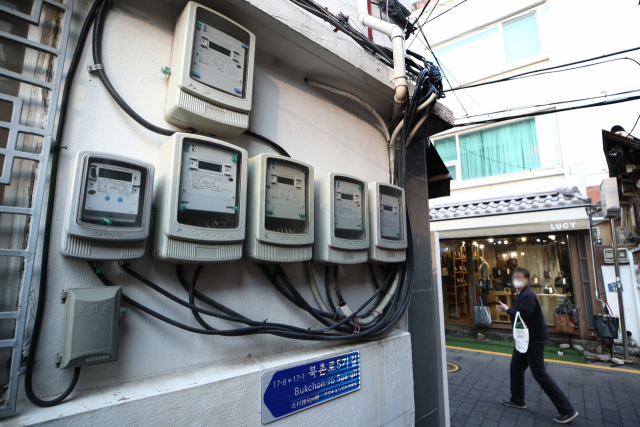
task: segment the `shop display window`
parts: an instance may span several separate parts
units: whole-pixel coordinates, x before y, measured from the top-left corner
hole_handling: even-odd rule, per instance
[[[482,297],[489,306],[493,322],[509,322],[509,315],[498,312],[495,303],[499,301],[513,307],[517,292],[511,283],[511,274],[515,268],[524,267],[531,273],[529,284],[538,297],[547,325],[554,326],[554,311],[568,298],[571,303],[575,304],[574,284],[568,235],[540,234],[528,234],[515,236],[499,236],[473,239],[465,250],[465,242],[456,240],[441,241],[441,260],[444,306],[448,313],[447,322],[462,323],[470,323],[469,312],[478,301],[469,301],[468,283],[474,283],[476,298]],[[473,271],[458,270],[458,263],[467,268],[467,255],[473,258]],[[456,261],[456,253],[462,253],[462,261]]]

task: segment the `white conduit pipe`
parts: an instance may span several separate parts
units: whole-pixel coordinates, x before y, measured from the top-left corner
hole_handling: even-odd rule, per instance
[[[399,280],[399,272],[396,272],[392,281],[391,286],[378,305],[374,309],[370,311],[370,314],[363,318],[358,318],[357,322],[359,326],[360,325],[368,325],[375,322],[376,318],[380,316],[384,311],[389,304],[393,295],[395,295],[397,288]],[[345,306],[339,308],[343,316],[348,317],[353,313],[346,304]]]
[[[404,104],[407,99],[408,89],[408,84],[406,75],[405,58],[404,32],[402,28],[398,26],[369,15],[367,0],[358,0],[358,19],[362,25],[373,29],[385,34],[391,38],[393,51],[394,73],[394,84],[395,90],[394,103],[394,112],[399,111],[399,107]]]
[[[378,121],[381,127],[387,142],[389,142],[389,133],[386,125],[384,121],[380,115],[367,103],[355,95],[345,91],[340,90],[336,88],[313,80],[305,79],[305,81],[308,85],[318,87],[332,92],[343,96],[353,100],[361,105],[373,114]]]
[[[311,262],[307,261],[308,262],[304,262],[305,272],[306,276],[311,292],[318,307],[321,311],[329,312],[329,310],[325,304],[318,290],[313,271],[311,266]]]
[[[417,107],[416,112],[422,111],[432,104],[437,99],[437,94],[433,93],[424,103]],[[395,145],[395,141],[396,141],[402,129],[404,122],[403,118],[398,124],[395,129],[392,135],[390,140],[390,144]],[[407,140],[410,141],[410,138]]]

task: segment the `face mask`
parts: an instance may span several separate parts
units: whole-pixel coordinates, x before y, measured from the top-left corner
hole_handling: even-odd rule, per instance
[[[525,286],[525,283],[521,281],[517,280],[515,280],[514,279],[513,284],[516,289],[520,289]]]

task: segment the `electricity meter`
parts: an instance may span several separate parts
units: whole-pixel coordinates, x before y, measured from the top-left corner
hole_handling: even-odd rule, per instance
[[[246,29],[215,11],[194,2],[189,2],[178,19],[174,34],[171,56],[171,71],[165,108],[165,120],[178,126],[189,127],[223,138],[235,138],[248,128],[249,118],[252,102],[253,76],[255,49],[255,35]]]
[[[149,234],[154,165],[127,157],[92,151],[79,151],[71,162],[60,249],[63,255],[77,258],[97,260],[121,260],[141,257],[145,251],[145,241]]]
[[[372,240],[369,250],[369,261],[382,263],[393,262],[401,262],[406,260],[407,237],[406,224],[405,192],[401,187],[381,182],[369,183],[370,209],[370,228]]]
[[[352,176],[333,173],[329,173],[318,177],[315,182],[316,192],[315,196],[316,216],[316,236],[314,246],[314,262],[324,264],[348,264],[363,263],[367,261],[369,246],[369,233],[368,229],[369,215],[367,182]]]
[[[245,254],[248,259],[255,262],[289,262],[311,260],[314,237],[314,223],[313,218],[314,190],[313,185],[314,171],[312,166],[283,156],[272,154],[261,154],[249,159],[249,184],[247,238],[245,242]]]
[[[236,260],[242,257],[242,245],[245,235],[245,213],[247,166],[247,150],[219,140],[192,134],[176,133],[162,143],[161,148],[157,189],[158,209],[155,249],[155,255],[158,260],[177,263],[194,262],[201,263]]]

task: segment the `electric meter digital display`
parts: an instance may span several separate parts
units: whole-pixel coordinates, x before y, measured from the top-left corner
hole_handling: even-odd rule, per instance
[[[201,141],[192,139],[184,139],[180,179],[180,187],[177,219],[179,223],[205,228],[237,228],[239,221],[237,202],[238,187],[241,181],[237,179],[238,168],[236,163],[243,160],[236,150],[232,150],[222,146],[205,145]]]
[[[198,135],[177,132],[163,142],[161,148],[157,195],[158,199],[158,215],[156,232],[155,255],[157,259],[164,262],[185,263],[191,262],[200,263],[228,261],[240,259],[245,235],[247,156],[246,150],[224,141]]]
[[[61,248],[63,255],[87,259],[130,259],[144,255],[144,240],[148,238],[154,167],[150,164],[126,157],[90,151],[80,151],[72,162],[69,183],[69,192],[65,210],[65,216]]]
[[[367,262],[369,246],[369,195],[366,182],[356,177],[333,173],[329,173],[316,178],[315,204],[316,216],[314,249],[313,256],[315,262],[323,264],[352,264]]]
[[[346,239],[361,240],[366,237],[366,233],[364,221],[365,215],[364,197],[365,187],[363,182],[340,176],[336,176],[334,183],[334,225],[335,237]]]
[[[265,229],[272,231],[277,231],[283,233],[308,233],[308,205],[306,201],[308,184],[308,167],[281,159],[267,158],[265,198]]]
[[[368,259],[372,262],[400,262],[406,260],[406,249],[408,245],[406,231],[405,192],[401,187],[381,182],[369,183],[369,190],[371,203],[370,210],[370,226],[372,238]]]
[[[403,240],[403,231],[404,213],[402,209],[401,201],[402,191],[386,186],[381,186],[380,191],[379,210],[380,208],[380,234],[382,238],[390,240]],[[382,194],[384,193],[394,193],[392,194]]]
[[[97,159],[93,160],[88,165],[84,195],[80,218],[81,222],[114,225],[123,224],[140,226],[142,220],[141,213],[140,193],[143,180],[143,171],[111,164],[101,163]]]
[[[196,12],[195,32],[193,40],[192,62],[190,70],[191,78],[215,90],[237,97],[244,97],[246,89],[246,73],[248,56],[245,52],[249,49],[250,41],[250,33],[237,26],[230,25],[228,20],[219,18],[219,16],[199,6]]]

